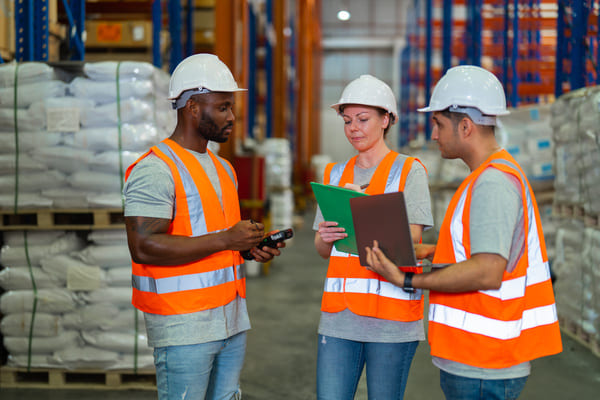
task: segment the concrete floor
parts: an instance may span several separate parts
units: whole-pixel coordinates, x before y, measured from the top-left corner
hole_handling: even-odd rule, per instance
[[[247,355],[242,377],[243,399],[248,400],[306,400],[315,399],[316,332],[318,323],[321,293],[326,270],[326,262],[317,255],[313,248],[312,215],[307,215],[304,226],[296,230],[296,235],[290,247],[284,250],[284,254],[272,263],[268,276],[248,279],[248,305],[253,328],[249,333]],[[600,359],[570,337],[563,335],[564,352],[559,355],[533,361],[533,370],[521,398],[535,400],[599,399],[600,389]],[[155,392],[126,390],[114,391],[0,389],[0,399],[5,400],[25,400],[32,399],[59,400],[81,399],[100,400],[110,399],[137,400],[156,399]],[[405,400],[444,399],[439,384],[439,372],[431,363],[427,342],[421,342],[411,368]],[[367,399],[364,378],[360,385],[355,399]]]

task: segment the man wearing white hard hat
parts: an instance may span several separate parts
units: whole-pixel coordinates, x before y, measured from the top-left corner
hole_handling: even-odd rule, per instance
[[[183,60],[174,71],[170,80],[169,97],[177,111],[177,124],[171,136],[155,146],[127,169],[124,191],[127,238],[132,260],[133,305],[144,313],[149,346],[153,347],[159,400],[190,399],[240,399],[239,379],[245,353],[246,333],[250,326],[245,299],[245,274],[243,260],[239,252],[249,249],[256,260],[264,262],[281,253],[276,249],[256,249],[263,236],[263,224],[248,220],[241,221],[235,171],[229,162],[207,149],[208,141],[225,142],[232,133],[234,118],[234,93],[240,91],[228,67],[212,54],[196,54]]]
[[[418,110],[433,113],[432,139],[437,141],[442,157],[450,159],[461,158],[472,172],[462,183],[451,200],[441,227],[437,245],[416,245],[417,258],[432,258],[433,263],[450,264],[445,268],[417,275],[404,273],[389,261],[374,242],[373,248],[367,249],[369,269],[378,272],[399,287],[430,289],[429,327],[428,334],[434,364],[440,369],[440,384],[447,399],[516,399],[524,387],[531,368],[530,361],[536,358],[561,353],[562,346],[541,221],[533,191],[523,171],[513,157],[497,143],[494,130],[497,116],[509,114],[502,85],[492,73],[475,66],[460,66],[449,69],[435,87],[428,107]]]
[[[366,367],[367,388],[370,399],[403,399],[411,363],[420,340],[424,340],[423,307],[423,293],[419,290],[409,294],[388,283],[378,274],[367,270],[360,264],[359,256],[337,250],[335,242],[347,236],[343,228],[337,227],[337,221],[325,221],[319,209],[312,227],[315,231],[315,246],[319,254],[329,262],[322,301],[317,360],[317,399],[322,400],[350,400],[354,398],[362,370]],[[386,132],[398,119],[395,97],[390,87],[382,81],[370,75],[363,75],[348,84],[343,91],[339,101],[331,107],[344,119],[344,134],[358,154],[348,161],[327,165],[324,174],[324,183],[361,190],[369,194],[377,194],[404,191],[413,241],[419,243],[423,230],[433,225],[426,170],[419,160],[390,150],[385,141]],[[418,270],[412,266],[407,271]]]

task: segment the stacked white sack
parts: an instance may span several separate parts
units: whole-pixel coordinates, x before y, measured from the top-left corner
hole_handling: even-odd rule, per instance
[[[45,196],[51,197],[57,207],[106,207],[121,208],[121,186],[126,168],[152,146],[169,135],[174,125],[174,113],[166,100],[169,76],[150,64],[141,62],[100,62],[84,64],[84,72],[87,77],[77,77],[70,82],[68,92],[82,105],[79,130],[66,134],[62,145],[51,149],[46,149],[39,155],[51,162],[60,163],[68,174],[70,187],[66,190],[44,191]],[[65,153],[73,156],[73,162],[65,162]]]
[[[555,202],[557,210],[571,210],[560,216],[556,250],[558,263],[555,267],[557,278],[555,289],[559,316],[577,329],[589,335],[596,343],[600,343],[600,271],[600,229],[598,225],[600,214],[600,126],[600,86],[574,91],[560,97],[552,107],[552,122],[556,144],[555,155],[556,159]],[[571,258],[564,260],[559,258],[559,254],[571,254]],[[584,223],[593,222],[585,228]]]
[[[291,188],[292,166],[292,159],[289,139],[284,138],[270,138],[264,140],[257,148],[258,154],[264,156],[265,160],[266,185],[271,216],[271,226],[273,230],[278,229],[286,229],[292,227],[293,222],[294,204],[293,194]],[[290,245],[291,241],[287,243]]]
[[[151,368],[153,364],[151,349],[147,345],[143,316],[131,306],[131,263],[123,230],[108,231],[93,231],[87,238],[91,241],[85,248],[80,240],[77,246],[56,245],[56,239],[52,245],[61,251],[47,251],[48,245],[28,243],[28,253],[45,255],[32,259],[36,264],[32,269],[39,299],[34,321],[34,335],[31,342],[36,351],[31,359],[31,366],[46,367],[120,369]],[[23,353],[29,343],[29,321],[19,333],[8,328],[14,320],[31,321],[33,293],[28,267],[12,267],[13,262],[23,262],[15,257],[17,245],[8,245],[3,249],[1,262],[8,267],[0,272],[0,285],[8,291],[0,300],[0,309],[9,320],[0,324],[10,356],[11,365],[27,366],[27,352]],[[65,338],[75,338],[66,345],[59,341],[54,349],[47,347],[49,339],[37,332],[44,332],[47,336],[48,325]]]
[[[67,329],[62,324],[62,316],[77,309],[81,302],[77,294],[63,287],[59,279],[41,268],[43,257],[76,251],[82,248],[84,242],[74,234],[56,231],[46,232],[42,231],[24,232],[4,232],[4,244],[0,251],[0,262],[5,268],[0,271],[0,286],[6,291],[0,298],[0,312],[4,317],[0,323],[0,330],[4,336],[3,343],[9,354],[8,362],[12,365],[23,366],[47,367],[52,365],[50,360],[54,352],[78,346],[82,341],[77,329]],[[31,274],[34,278],[35,288],[32,283]],[[31,329],[32,313],[33,317],[33,329]]]
[[[121,208],[121,182],[125,169],[150,147],[169,135],[175,125],[175,114],[166,99],[169,75],[147,63],[131,62],[86,63],[82,69],[88,78],[74,76],[58,68],[54,69],[44,64],[36,63],[18,63],[18,86],[13,87],[16,64],[0,66],[0,207],[20,207],[87,208]],[[18,196],[14,195],[18,184]],[[117,83],[117,69],[120,77]]]
[[[57,79],[53,68],[45,64],[32,62],[23,64],[4,64],[0,66],[0,208],[8,208],[47,207],[51,206],[51,201],[40,194],[45,189],[64,186],[66,179],[65,174],[49,167],[36,159],[33,154],[37,149],[55,145],[61,142],[62,136],[60,132],[49,132],[46,128],[46,116],[40,112],[40,104],[50,99],[65,97],[67,84]]]

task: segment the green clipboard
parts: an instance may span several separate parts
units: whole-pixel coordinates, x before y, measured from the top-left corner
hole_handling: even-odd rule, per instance
[[[336,250],[357,255],[358,251],[350,203],[350,199],[355,197],[368,196],[368,194],[337,186],[331,185],[326,185],[314,182],[310,182],[314,194],[323,215],[325,221],[333,221],[338,222],[338,226],[344,228],[348,236],[335,242]]]

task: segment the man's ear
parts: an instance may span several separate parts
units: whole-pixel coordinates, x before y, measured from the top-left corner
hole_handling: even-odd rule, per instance
[[[471,135],[475,126],[472,120],[466,117],[465,117],[460,121],[459,126],[459,132],[463,137],[467,137]]]

